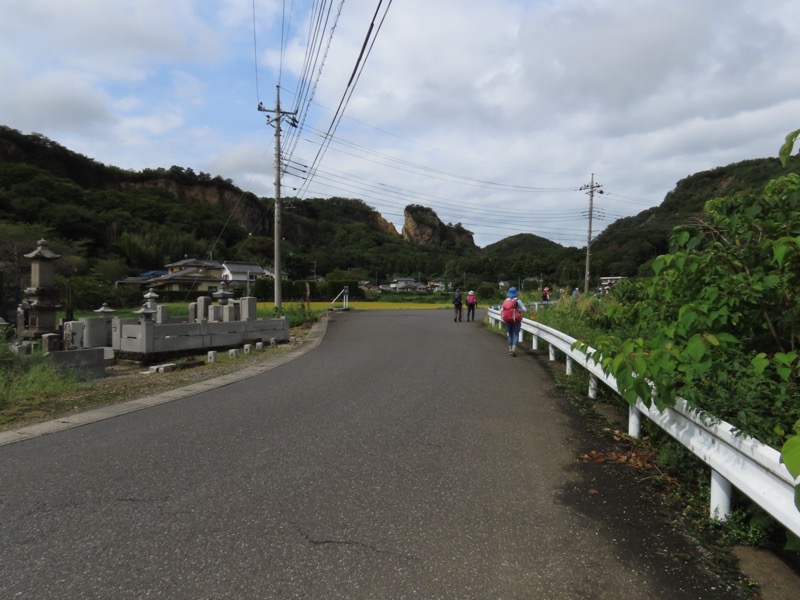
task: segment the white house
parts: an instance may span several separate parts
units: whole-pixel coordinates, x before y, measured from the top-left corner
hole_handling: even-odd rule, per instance
[[[604,290],[606,293],[617,284],[621,280],[627,279],[627,277],[621,276],[606,276],[600,278],[600,288]]]
[[[448,287],[448,283],[446,279],[442,278],[436,278],[428,281],[428,287],[429,291],[436,292],[443,292],[447,291]]]
[[[248,282],[253,282],[258,278],[262,278],[266,276],[265,269],[255,263],[234,261],[224,261],[222,264],[222,278],[234,285],[239,284],[245,284]]]
[[[417,284],[416,280],[412,277],[400,277],[394,279],[391,284],[392,289],[399,292],[402,291],[417,291]]]
[[[264,276],[270,279],[274,279],[275,275],[275,270],[271,267],[264,267]],[[281,280],[288,280],[288,272],[281,270]]]

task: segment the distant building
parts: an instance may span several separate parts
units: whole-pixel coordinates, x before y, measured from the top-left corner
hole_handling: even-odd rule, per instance
[[[222,278],[234,285],[246,285],[255,281],[256,279],[266,277],[266,272],[262,267],[255,263],[250,262],[224,261],[222,265]]]
[[[391,284],[391,288],[395,291],[399,292],[406,291],[416,291],[417,287],[417,281],[412,277],[400,277],[394,279]]]
[[[186,259],[165,265],[169,274],[180,272],[184,272],[191,269],[204,272],[219,279],[222,277],[223,265],[218,261],[214,260],[192,259],[184,258]]]
[[[265,277],[271,279],[275,279],[275,270],[271,267],[265,267],[264,270]],[[288,273],[282,270],[281,271],[281,280],[288,280]]]
[[[447,291],[448,287],[448,283],[446,279],[442,278],[434,278],[428,282],[428,290],[432,292],[443,292]]]
[[[213,260],[193,259],[185,258],[185,259],[165,265],[166,273],[145,279],[142,283],[147,287],[152,288],[156,291],[173,291],[211,293],[219,290],[223,268],[221,262]]]
[[[621,276],[608,276],[600,278],[600,289],[610,289],[620,281],[628,278]]]
[[[161,291],[177,291],[210,293],[218,291],[221,284],[221,277],[217,275],[212,275],[203,269],[193,267],[189,267],[185,269],[170,271],[167,274],[151,278],[143,282],[146,287],[153,288],[156,292]]]

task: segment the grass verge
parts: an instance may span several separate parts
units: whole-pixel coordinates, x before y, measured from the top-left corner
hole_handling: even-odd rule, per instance
[[[179,370],[166,373],[150,374],[148,369],[134,364],[121,364],[107,368],[107,377],[92,379],[81,379],[72,372],[58,370],[42,357],[16,357],[12,359],[26,366],[27,372],[15,370],[5,359],[0,367],[5,390],[14,390],[14,394],[4,393],[0,397],[0,430],[9,430],[66,415],[157,394],[222,375],[268,360],[290,350],[291,345],[283,344],[273,348],[266,347],[262,352],[246,354],[241,353],[234,359],[226,353],[218,353],[216,362],[208,363],[188,357],[175,361]],[[311,329],[312,323],[306,323],[291,329],[290,335],[302,340]]]

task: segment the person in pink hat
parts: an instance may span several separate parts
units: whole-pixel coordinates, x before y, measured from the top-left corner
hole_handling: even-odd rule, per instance
[[[477,298],[474,291],[470,290],[468,294],[466,299],[467,311],[467,321],[474,321],[475,315],[475,309],[477,306]]]

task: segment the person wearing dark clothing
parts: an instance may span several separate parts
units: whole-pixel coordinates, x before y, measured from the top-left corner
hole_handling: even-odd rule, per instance
[[[462,321],[462,299],[461,294],[458,288],[453,298],[453,303],[455,312],[454,315],[454,322],[458,321]]]

